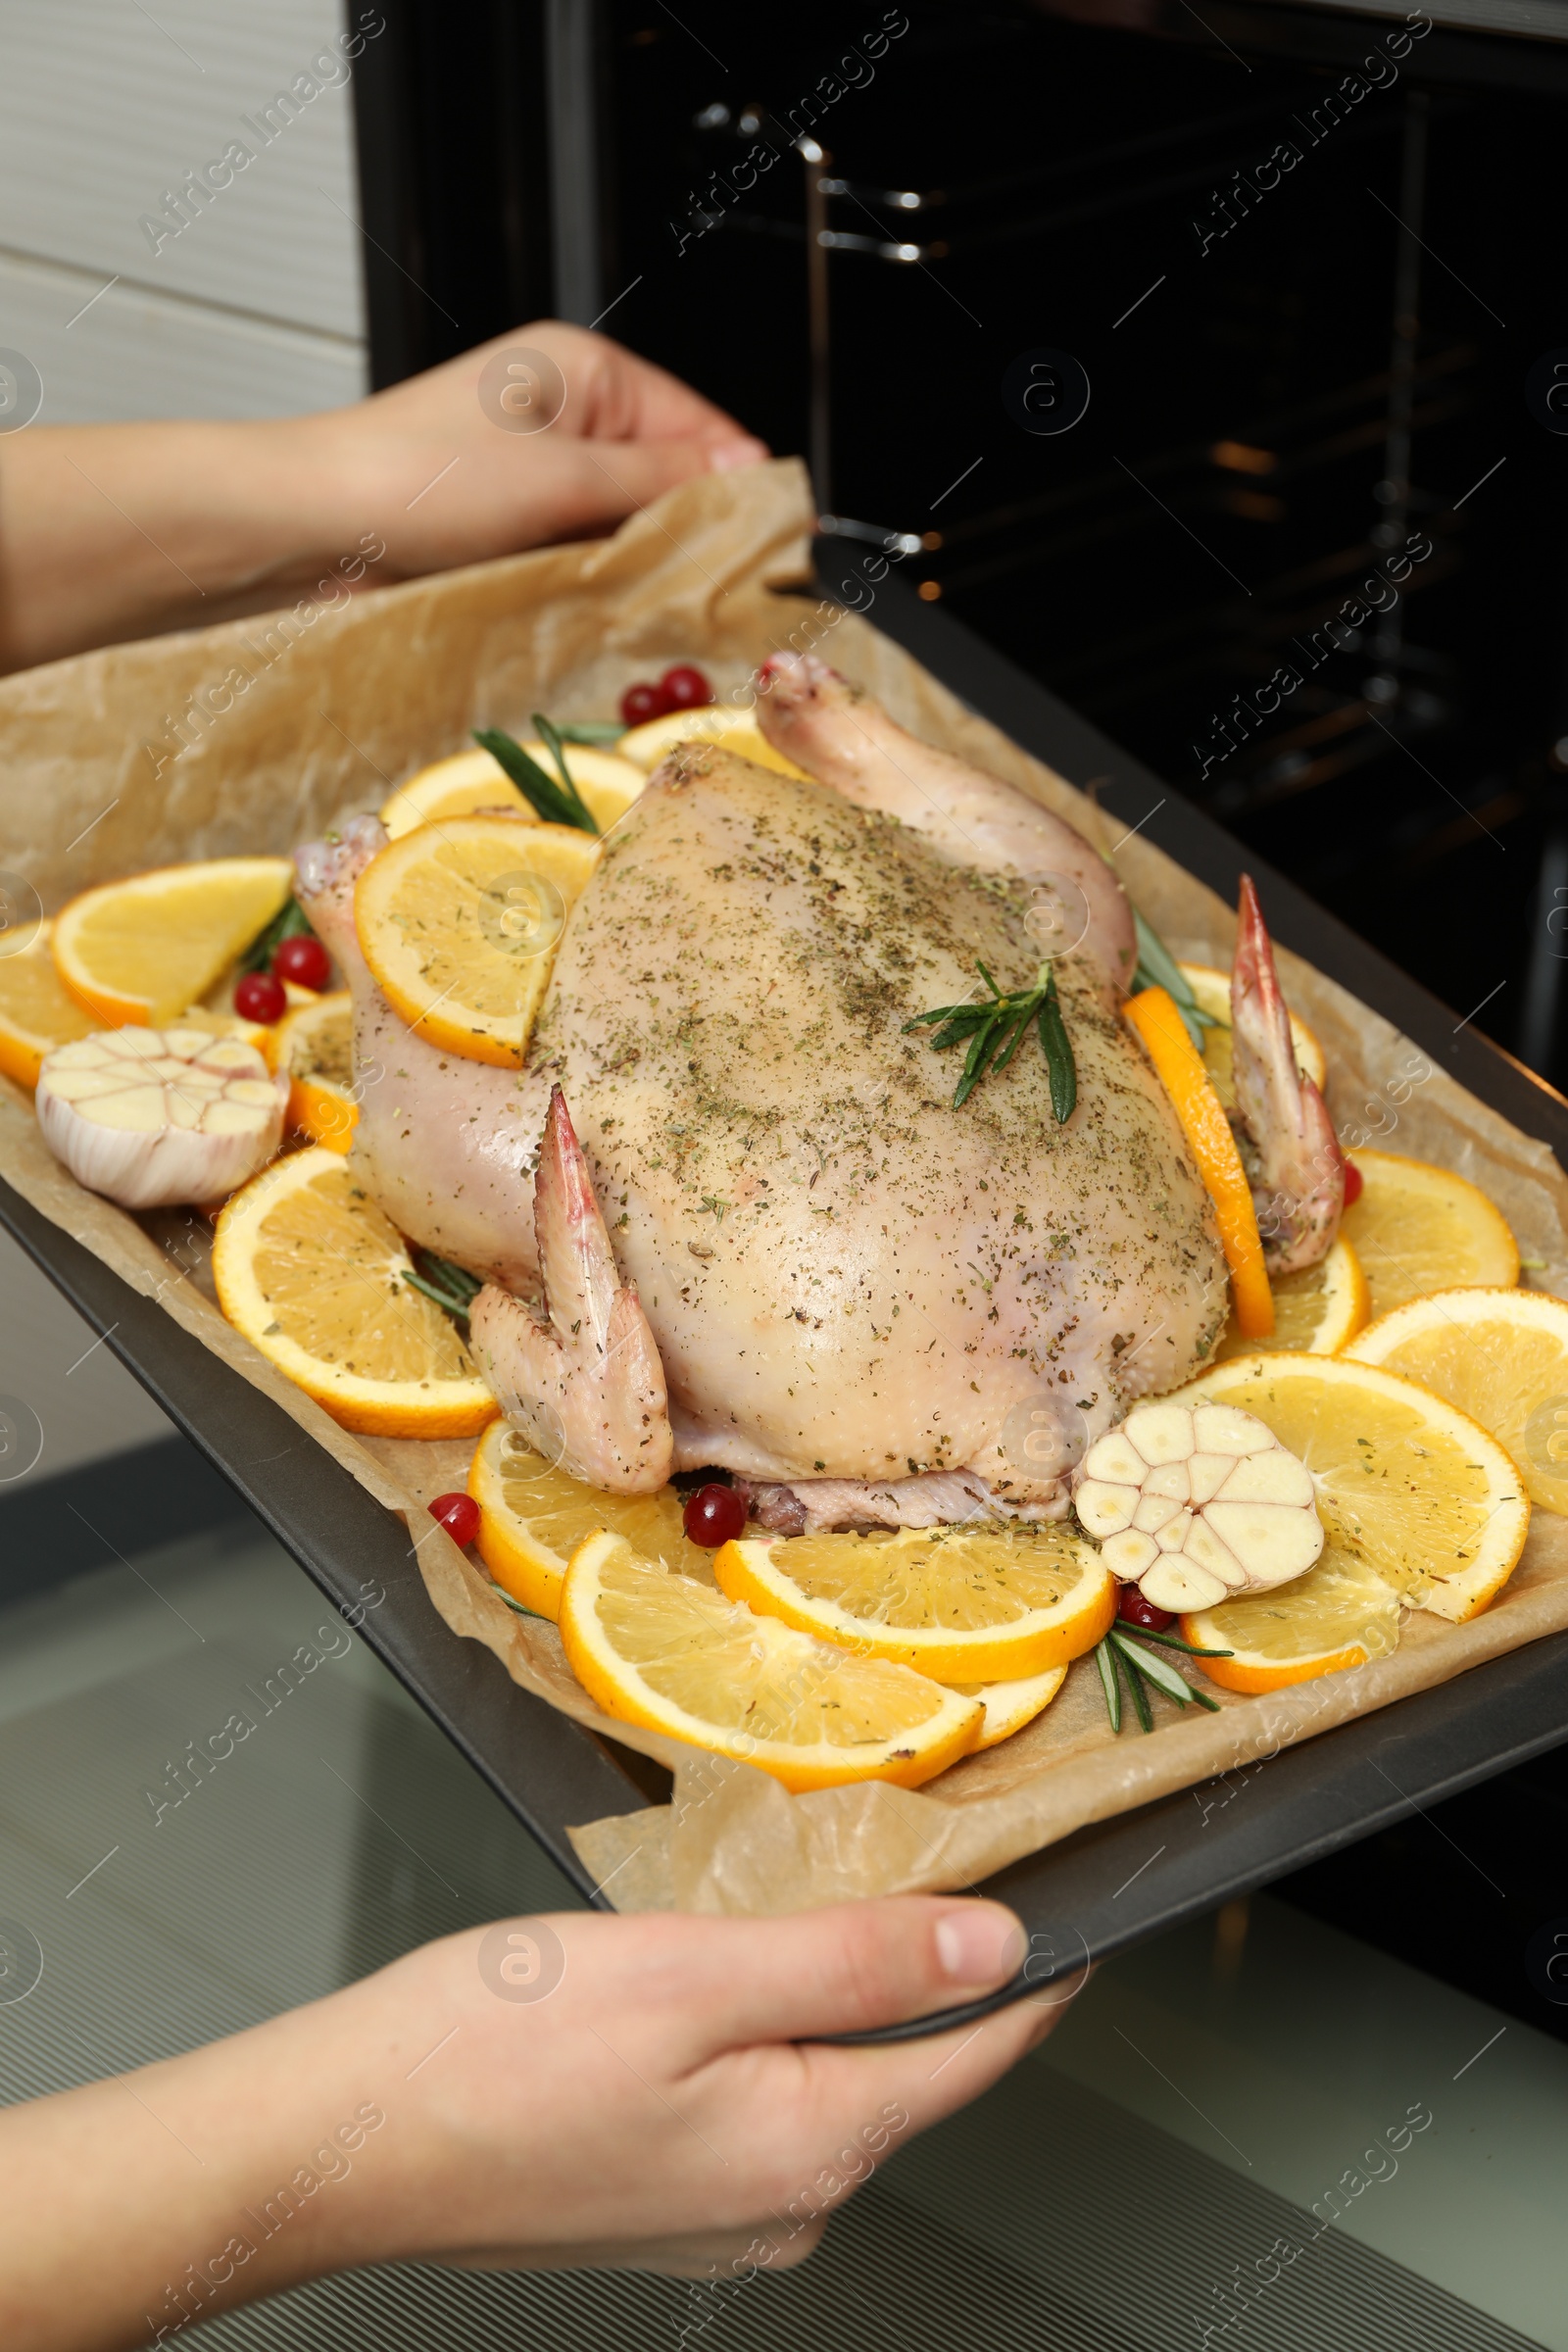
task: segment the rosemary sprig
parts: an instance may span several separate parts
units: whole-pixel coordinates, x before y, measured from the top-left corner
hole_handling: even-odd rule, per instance
[[[239,967],[242,972],[265,971],[270,968],[272,956],[282,940],[297,936],[315,936],[313,927],[296,899],[291,895],[279,912],[257,937],[239,959]]]
[[[968,1040],[968,1050],[952,1104],[959,1109],[989,1069],[1004,1069],[1033,1021],[1049,1070],[1053,1115],[1061,1124],[1070,1116],[1076,1101],[1076,1070],[1072,1049],[1063,1022],[1053,965],[1048,961],[1041,964],[1032,990],[1004,993],[982,961],[976,966],[991,994],[988,1000],[937,1007],[905,1024],[905,1033],[936,1023],[943,1024],[928,1042],[934,1051],[942,1051]]]
[[[1177,1649],[1189,1655],[1200,1657],[1211,1656],[1231,1656],[1235,1653],[1228,1649],[1204,1648],[1190,1644],[1165,1631],[1156,1631],[1140,1625],[1135,1627],[1132,1621],[1118,1618],[1114,1630],[1131,1635],[1135,1630],[1139,1641],[1154,1642]]]
[[[1140,1642],[1131,1640],[1119,1621],[1102,1639],[1095,1652],[1112,1732],[1119,1733],[1122,1719],[1120,1681],[1124,1677],[1144,1733],[1152,1732],[1153,1722],[1145,1687],[1146,1683],[1184,1708],[1193,1700],[1210,1712],[1219,1712],[1218,1703],[1184,1678],[1170,1661],[1141,1646],[1142,1640],[1157,1642],[1196,1656],[1232,1655],[1230,1651],[1197,1649],[1170,1637],[1139,1628]]]
[[[471,1301],[483,1287],[483,1282],[462,1267],[422,1250],[418,1254],[423,1273],[403,1268],[402,1277],[406,1284],[440,1306],[457,1321],[467,1326]]]
[[[1155,984],[1165,989],[1175,1003],[1196,1050],[1202,1052],[1204,1028],[1226,1026],[1200,1006],[1193,991],[1176,960],[1144,916],[1134,908],[1138,950],[1138,961],[1133,984],[1136,991]]]
[[[474,740],[487,750],[523,795],[542,821],[569,824],[597,837],[599,828],[566,771],[560,748],[559,730],[551,730],[558,738],[552,749],[563,773],[559,782],[538,765],[514,737],[500,729],[473,729]]]

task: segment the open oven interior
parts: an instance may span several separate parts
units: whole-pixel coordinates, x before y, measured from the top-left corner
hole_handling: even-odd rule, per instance
[[[554,307],[684,373],[781,449],[809,455],[820,508],[858,546],[894,537],[906,576],[1042,679],[1544,1076],[1568,1077],[1560,978],[1568,952],[1568,684],[1564,638],[1568,389],[1554,399],[1555,274],[1538,265],[1568,99],[1568,47],[1405,15],[1161,0],[924,0],[916,10],[807,6],[788,12],[562,1],[476,13],[475,46],[456,45],[434,10],[404,8],[361,103],[367,219],[401,271],[371,270],[372,329],[384,377]],[[402,108],[398,185],[378,180],[374,132]]]

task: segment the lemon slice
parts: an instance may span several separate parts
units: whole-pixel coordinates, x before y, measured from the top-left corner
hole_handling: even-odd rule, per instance
[[[582,1685],[608,1714],[758,1766],[797,1791],[875,1779],[917,1788],[969,1750],[983,1724],[983,1707],[899,1665],[848,1653],[728,1600],[714,1590],[641,1559],[624,1538],[606,1530],[591,1536],[571,1557],[562,1595],[560,1628],[567,1659]]]
[[[791,777],[807,779],[807,773],[770,745],[758,726],[753,711],[724,705],[713,705],[694,710],[671,712],[641,725],[618,739],[616,754],[647,774],[679,743],[687,742],[715,743],[744,760]]]
[[[1233,1072],[1231,1022],[1231,975],[1220,969],[1200,964],[1181,963],[1179,967],[1200,1008],[1220,1025],[1203,1029],[1203,1063],[1226,1110],[1236,1107]],[[1318,1040],[1307,1024],[1292,1012],[1290,1018],[1298,1067],[1322,1090],[1326,1077],[1326,1060]]]
[[[1516,1241],[1499,1211],[1479,1188],[1449,1170],[1378,1151],[1359,1150],[1347,1154],[1363,1179],[1363,1192],[1345,1211],[1341,1229],[1355,1250],[1368,1285],[1371,1316],[1379,1318],[1411,1298],[1458,1287],[1511,1288],[1518,1281],[1519,1261]]]
[[[799,1537],[770,1542],[744,1538],[722,1545],[714,1560],[715,1581],[731,1597],[814,1636],[917,1669],[944,1683],[980,1684],[1023,1679],[1068,1661],[1093,1647],[1115,1618],[1116,1582],[1091,1545],[1062,1528],[952,1528]]]
[[[0,1071],[27,1089],[36,1086],[42,1058],[56,1047],[83,1039],[103,1024],[67,992],[57,972],[50,947],[51,924],[44,922],[28,945],[0,957]]]
[[[273,1070],[285,1073],[291,1081],[286,1115],[292,1129],[341,1153],[348,1152],[359,1112],[353,1097],[353,1012],[351,992],[343,991],[318,996],[288,1013],[269,1035],[268,1056]]]
[[[670,1486],[650,1496],[607,1494],[546,1461],[503,1419],[484,1432],[470,1466],[466,1490],[482,1512],[477,1546],[495,1581],[533,1612],[557,1620],[564,1580],[571,1553],[596,1530],[605,1529],[625,1539],[643,1559],[712,1587],[711,1551],[689,1542],[683,1530],[683,1497]]]
[[[520,1065],[566,916],[593,872],[600,845],[578,828],[470,814],[412,831],[380,852],[360,876],[355,893],[356,928],[369,968],[396,1011],[430,1043],[457,1055],[499,1065]]]
[[[339,1152],[318,1146],[276,1161],[228,1201],[217,1221],[212,1264],[220,1301],[226,1318],[276,1366],[349,1430],[400,1437],[453,1437],[476,1434],[498,1411],[455,1321],[402,1279],[413,1265],[401,1237],[355,1180]]]
[[[132,1022],[165,1027],[203,996],[282,908],[290,893],[293,869],[287,858],[234,858],[158,869],[91,889],[70,902],[54,920],[51,947],[59,976],[69,993],[104,1025]]]
[[[1398,1640],[1399,1600],[1390,1584],[1361,1560],[1330,1544],[1313,1568],[1295,1582],[1264,1592],[1249,1594],[1180,1617],[1183,1638],[1196,1647],[1230,1649],[1231,1657],[1196,1659],[1208,1681],[1237,1692],[1257,1693],[1356,1666],[1391,1653]]]
[[[1374,1571],[1410,1604],[1458,1623],[1478,1613],[1506,1580],[1523,1549],[1531,1509],[1521,1477],[1503,1448],[1468,1416],[1423,1387],[1348,1357],[1252,1354],[1215,1367],[1176,1394],[1181,1401],[1218,1400],[1255,1414],[1309,1470],[1329,1544]]]
[[[1423,1384],[1488,1429],[1507,1450],[1523,1475],[1533,1503],[1551,1512],[1568,1515],[1568,1303],[1550,1296],[1517,1290],[1463,1288],[1409,1300],[1359,1334],[1347,1352],[1352,1357]]]
[[[1270,1281],[1275,1314],[1274,1332],[1265,1339],[1248,1341],[1238,1330],[1233,1310],[1217,1348],[1216,1362],[1259,1350],[1336,1354],[1367,1322],[1369,1311],[1368,1287],[1353,1250],[1342,1236],[1317,1265]]]
[[[381,821],[394,841],[422,824],[487,809],[507,808],[532,821],[536,812],[487,749],[477,746],[425,767],[394,790],[379,811]],[[563,747],[565,765],[602,833],[608,832],[638,797],[646,781],[645,769],[616,755],[569,744]],[[552,753],[542,741],[529,740],[521,747],[553,780],[558,774]]]
[[[974,1742],[974,1753],[990,1748],[1015,1734],[1042,1713],[1059,1691],[1067,1675],[1065,1663],[1031,1677],[983,1685],[949,1685],[961,1696],[977,1699],[985,1709],[981,1731]]]

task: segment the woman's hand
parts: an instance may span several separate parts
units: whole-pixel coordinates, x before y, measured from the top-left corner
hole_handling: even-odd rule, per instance
[[[1050,2030],[1059,2007],[1028,1998],[971,2028],[884,2047],[828,2047],[809,2038],[920,2015],[987,1993],[1018,1973],[1023,1930],[1001,1906],[943,1897],[901,1897],[769,1920],[567,1914],[467,1932],[412,1953],[370,1979],[210,2048],[0,2116],[0,2333],[14,2352],[78,2352],[140,2343],[194,2317],[338,2268],[409,2258],[483,2267],[626,2266],[736,2278],[800,2260],[836,2207],[906,2140],[984,2089]]]
[[[174,626],[198,626],[289,603],[378,537],[386,551],[362,576],[368,587],[612,527],[684,478],[761,461],[766,448],[696,392],[605,337],[549,320],[533,324],[350,407],[311,416],[249,422],[159,422],[69,427],[34,426],[0,438],[0,669],[15,668]],[[542,429],[514,430],[520,387],[551,419]],[[508,382],[508,354],[542,354],[546,367]]]
[[[388,543],[379,580],[422,573],[612,529],[628,514],[685,478],[760,463],[766,446],[683,383],[603,336],[551,320],[521,328],[349,408],[307,420],[319,470],[335,480],[346,550],[371,525]]]

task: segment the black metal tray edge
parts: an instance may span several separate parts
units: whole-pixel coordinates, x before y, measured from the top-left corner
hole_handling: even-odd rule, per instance
[[[978,2021],[1017,1997],[1070,1997],[1086,1965],[1208,1910],[1568,1739],[1568,1634],[1539,1642],[1203,1787],[1088,1828],[999,1872],[974,1890],[1011,1903],[1032,1936],[1023,1976],[986,2000],[844,2040],[897,2040]],[[567,1827],[654,1802],[605,1743],[515,1684],[478,1642],[455,1641],[427,1598],[405,1528],[282,1411],[166,1314],[0,1181],[0,1221],[345,1616],[592,1904],[613,1907],[571,1847]],[[1275,935],[1391,1019],[1481,1099],[1568,1160],[1568,1102],[1386,959],[967,628],[892,579],[878,589],[877,625],[974,710],[1076,784],[1095,784],[1103,806],[1230,901],[1244,865],[1265,890]],[[1269,1791],[1265,1804],[1247,1802],[1256,1783]]]
[[[286,1413],[181,1327],[154,1297],[144,1296],[0,1180],[0,1222],[314,1582],[531,1833],[587,1900],[612,1909],[569,1842],[566,1826],[645,1806],[650,1800],[595,1736],[513,1681],[482,1643],[453,1637],[427,1596],[407,1529]],[[99,1531],[113,1544],[113,1525]]]

